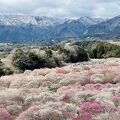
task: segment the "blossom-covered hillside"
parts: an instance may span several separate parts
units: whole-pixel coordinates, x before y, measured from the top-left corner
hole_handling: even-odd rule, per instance
[[[120,64],[110,64],[106,64],[86,65],[80,66],[82,65],[71,65],[60,68],[55,68],[49,69],[47,68],[43,69],[39,69],[31,71],[26,71],[22,74],[17,74],[9,76],[5,76],[0,78],[0,120],[120,120]]]

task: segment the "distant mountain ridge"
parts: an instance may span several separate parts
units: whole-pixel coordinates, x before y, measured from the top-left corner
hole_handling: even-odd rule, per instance
[[[11,25],[15,26],[16,25],[22,26],[27,25],[33,25],[41,27],[51,26],[59,24],[62,24],[65,20],[66,19],[54,18],[50,17],[46,17],[42,16],[44,17],[36,16],[26,16],[22,15],[24,16],[20,15],[0,15],[0,25]]]
[[[52,39],[57,39],[75,37],[73,38],[86,37],[93,37],[95,36],[109,39],[116,38],[120,38],[120,16],[117,16],[113,18],[105,20],[101,18],[83,17],[81,17],[77,19],[66,19],[58,18],[35,16],[31,16],[13,15],[0,15],[0,42],[25,42],[34,41],[34,42],[43,40]]]
[[[94,25],[104,21],[104,19],[100,18],[94,18],[86,16],[85,17],[81,17],[77,20],[80,22],[84,24],[85,25]]]

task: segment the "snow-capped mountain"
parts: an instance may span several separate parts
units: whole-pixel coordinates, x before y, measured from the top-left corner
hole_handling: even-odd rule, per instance
[[[92,35],[99,34],[107,34],[105,33],[109,34],[107,33],[112,34],[118,33],[117,34],[119,33],[120,35],[120,15],[118,16],[117,16],[113,18],[106,21],[104,21],[100,23],[89,27],[88,32],[88,34]]]
[[[36,26],[42,27],[53,26],[59,24],[63,24],[61,23],[65,22],[66,19],[54,18],[50,17],[46,17],[42,16],[44,17],[36,16],[31,16],[17,15],[0,15],[0,25],[7,25],[12,26],[10,25],[14,26],[19,25],[17,26],[22,26],[30,24]]]
[[[17,25],[21,25],[28,24],[37,25],[37,22],[34,17],[30,16],[24,16],[10,15],[1,15],[0,18],[0,25],[7,25],[5,26],[9,25],[7,26],[13,25],[13,26]]]
[[[91,17],[85,16],[83,17],[81,17],[77,20],[87,26],[88,25],[94,25],[100,23],[104,21],[104,19],[100,18]]]
[[[107,39],[115,38],[120,39],[120,16],[114,17],[115,18],[105,20],[100,18],[86,17],[81,17],[77,19],[70,19],[54,18],[50,17],[32,16],[12,15],[0,15],[0,42],[21,42],[26,41],[24,42],[33,41],[38,41],[51,39],[62,38],[68,38],[72,37],[76,38],[83,37],[87,37],[102,36],[102,38],[109,38]]]

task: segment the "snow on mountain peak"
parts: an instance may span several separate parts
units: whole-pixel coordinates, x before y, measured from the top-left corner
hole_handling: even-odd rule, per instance
[[[104,21],[102,18],[97,18],[85,16],[83,17],[78,18],[78,21],[86,25],[92,25],[97,24]]]
[[[9,25],[7,26],[12,25],[12,26],[17,25],[24,25],[28,24],[35,25],[40,27],[44,27],[51,26],[58,24],[61,24],[66,20],[58,18],[45,17],[43,16],[44,17],[36,16],[31,16],[17,15],[0,15],[0,25]]]

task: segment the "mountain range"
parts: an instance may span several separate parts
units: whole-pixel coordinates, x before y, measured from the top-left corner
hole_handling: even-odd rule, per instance
[[[40,16],[34,16],[14,15],[0,15],[0,42],[36,42],[46,40],[60,39],[67,38],[78,38],[83,37],[81,38],[88,37],[95,37],[103,39],[120,39],[120,15],[113,18],[107,19],[98,18],[88,17],[87,16],[78,18],[77,19],[57,18],[48,17]]]

